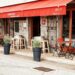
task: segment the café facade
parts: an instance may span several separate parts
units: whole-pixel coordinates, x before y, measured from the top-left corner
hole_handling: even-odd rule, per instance
[[[65,41],[66,40],[70,40],[70,41],[75,39],[75,1],[73,0],[36,0],[38,1],[24,3],[12,5],[0,7],[0,38],[6,34],[8,34],[13,37],[17,35],[22,35],[26,38],[27,42],[27,43],[29,46],[31,42],[30,42],[33,37],[37,36],[41,36],[47,38],[49,41],[49,43],[55,45],[56,43],[57,38],[59,37],[63,37]]]

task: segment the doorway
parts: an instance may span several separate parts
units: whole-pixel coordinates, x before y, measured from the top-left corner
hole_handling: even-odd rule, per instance
[[[32,37],[39,36],[40,36],[40,17],[33,17],[32,20],[33,21],[32,28]]]

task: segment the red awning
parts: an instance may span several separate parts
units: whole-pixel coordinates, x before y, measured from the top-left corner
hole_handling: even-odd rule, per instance
[[[0,18],[4,18],[17,17],[24,17],[37,16],[43,16],[56,15],[62,15],[66,14],[66,5],[73,0],[48,0],[46,1],[38,1],[27,3],[16,5],[4,7],[0,7]]]

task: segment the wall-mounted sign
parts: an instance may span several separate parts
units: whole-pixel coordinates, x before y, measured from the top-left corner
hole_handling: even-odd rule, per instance
[[[23,23],[23,27],[27,27],[27,23]]]
[[[46,27],[47,23],[47,17],[41,17],[41,25],[45,25]]]

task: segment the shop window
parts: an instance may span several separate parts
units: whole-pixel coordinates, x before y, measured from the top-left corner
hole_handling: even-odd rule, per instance
[[[72,38],[75,38],[75,11],[73,11],[72,14]]]
[[[14,36],[14,24],[13,19],[11,19],[9,20],[10,30],[10,36]]]
[[[19,22],[17,20],[15,23],[15,32],[19,32]]]
[[[63,37],[69,37],[69,12],[68,11],[66,16],[65,14],[63,17]]]

